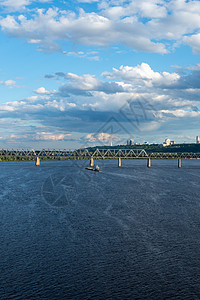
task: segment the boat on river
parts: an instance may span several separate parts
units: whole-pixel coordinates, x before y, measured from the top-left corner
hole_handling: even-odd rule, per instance
[[[85,167],[85,169],[92,171],[101,172],[101,171],[98,165],[95,167]]]

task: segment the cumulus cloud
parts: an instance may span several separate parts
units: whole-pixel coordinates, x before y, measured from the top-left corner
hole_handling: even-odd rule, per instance
[[[191,46],[193,50],[194,53],[196,54],[200,54],[200,33],[197,33],[199,34],[195,34],[190,36],[185,36],[183,39],[183,40],[186,44]]]
[[[96,133],[91,133],[86,135],[85,138],[88,142],[96,143],[100,142],[101,143],[111,143],[113,141],[119,141],[120,139],[117,135],[111,134],[104,132],[100,132],[102,133],[94,134]]]
[[[6,86],[10,88],[16,87],[16,81],[12,80],[8,80],[4,81],[0,81],[0,84]]]
[[[99,46],[106,47],[113,44],[120,44],[125,45],[139,51],[162,53],[167,53],[167,51],[164,44],[153,41],[153,34],[152,37],[147,26],[137,21],[133,24],[124,19],[120,20],[117,23],[107,16],[103,16],[102,14],[93,12],[91,13],[87,13],[80,8],[79,16],[72,12],[68,12],[50,8],[46,11],[38,9],[36,14],[29,19],[24,15],[20,15],[16,17],[12,15],[8,15],[0,20],[0,25],[3,31],[14,37],[25,38],[29,43],[38,45],[38,51],[62,51],[58,41],[71,41],[76,44],[88,46]],[[97,60],[99,56],[89,56],[88,58]],[[69,55],[66,51],[62,53]]]
[[[78,75],[74,73],[65,73],[61,71],[47,77],[52,79],[50,80],[62,79],[62,83],[57,91],[49,91],[42,87],[36,87],[34,91],[37,95],[16,101],[4,103],[0,105],[0,118],[16,120],[17,121],[23,120],[29,123],[30,132],[32,132],[32,124],[39,124],[45,128],[48,126],[48,129],[35,130],[37,141],[61,141],[67,139],[67,132],[83,132],[86,141],[91,142],[107,143],[112,139],[117,141],[118,135],[117,131],[112,134],[103,129],[98,130],[108,119],[113,118],[114,122],[130,132],[152,131],[157,132],[165,127],[169,126],[170,130],[175,130],[173,124],[177,126],[178,130],[182,128],[186,125],[194,129],[198,127],[200,114],[199,110],[200,106],[200,100],[199,96],[200,86],[200,69],[199,65],[193,66],[183,69],[177,67],[176,72],[159,72],[152,69],[146,62],[140,65],[132,66],[122,66],[118,68],[113,68],[112,72],[103,72],[101,78],[90,74]],[[96,135],[90,132],[98,132]]]
[[[123,17],[127,18],[128,17],[132,17],[132,21],[134,16],[135,17],[150,18],[150,19],[154,18],[158,19],[159,18],[165,18],[167,15],[168,11],[168,5],[164,2],[166,1],[154,0],[135,0],[133,1],[113,1],[107,2],[105,1],[100,4],[100,6],[103,10],[104,14],[110,17],[111,18],[118,18],[118,19]]]
[[[28,43],[34,44],[38,45],[37,51],[59,51],[69,56],[76,55],[90,59],[98,60],[99,56],[79,51],[62,51],[59,41],[63,41],[86,46],[106,47],[110,45],[124,45],[137,51],[153,52],[165,54],[172,48],[181,43],[189,44],[195,53],[200,53],[199,37],[200,27],[200,1],[185,1],[141,0],[115,1],[78,0],[79,3],[87,3],[98,2],[98,9],[94,12],[88,12],[80,8],[78,14],[71,11],[64,11],[60,8],[38,9],[29,12],[28,18],[26,13],[14,15],[10,14],[0,19],[0,25],[3,31],[14,37],[26,39]],[[37,1],[29,0],[1,0],[0,5],[14,11],[21,10]],[[41,0],[38,2],[50,2],[45,0]]]
[[[31,3],[31,1],[29,0],[1,0],[0,2],[0,6],[4,7],[11,11],[15,11],[25,9],[25,7]]]
[[[140,85],[142,81],[145,86],[150,87],[155,86],[170,87],[174,86],[178,83],[180,79],[180,75],[177,73],[161,72],[163,73],[156,72],[152,70],[150,66],[146,63],[142,63],[141,65],[137,65],[136,67],[124,66],[123,65],[118,69],[113,68],[113,72],[103,72],[102,75],[109,79],[119,79],[124,81],[130,83],[134,81],[135,83]]]
[[[113,68],[113,73],[105,72],[101,74],[109,79],[114,79],[118,78],[123,80],[126,81],[131,81],[135,79],[157,79],[161,78],[161,76],[158,72],[154,72],[151,68],[147,63],[142,63],[142,64],[135,67],[125,66],[120,66],[119,70]]]
[[[24,10],[26,7],[35,2],[46,3],[51,2],[51,0],[0,0],[0,7],[2,7],[6,9],[6,10],[11,12],[20,11]]]
[[[27,97],[27,100],[31,102],[35,102],[38,98],[38,96],[29,96],[31,97]]]
[[[188,108],[198,106],[200,83],[200,70],[197,65],[189,70],[179,72],[159,72],[155,71],[146,63],[135,66],[122,66],[118,69],[114,68],[112,72],[103,72],[102,75],[106,80],[102,80],[91,74],[87,74],[79,75],[72,73],[57,72],[56,74],[46,76],[49,78],[55,78],[62,77],[66,82],[59,87],[57,93],[55,90],[51,91],[47,90],[42,86],[34,90],[37,96],[33,96],[23,100],[2,104],[1,109],[5,111],[16,111],[17,109],[28,108],[34,111],[44,109],[56,110],[63,112],[75,109],[80,109],[96,111],[117,111],[130,99],[138,103],[143,99],[149,99],[147,104],[155,105],[158,110],[166,106],[171,107],[183,106]]]
[[[37,132],[36,135],[35,139],[38,140],[48,140],[55,141],[64,140],[67,136],[71,136],[71,134],[56,133],[58,134],[47,132]]]
[[[164,115],[170,116],[181,117],[179,118],[189,117],[191,118],[196,117],[200,117],[200,112],[198,111],[189,111],[181,109],[178,109],[174,110],[162,110],[160,111],[161,117]]]
[[[124,87],[121,85],[115,82],[104,82],[100,80],[93,75],[87,74],[80,76],[73,73],[67,73],[65,74],[60,72],[55,74],[55,76],[60,76],[64,78],[68,81],[68,83],[63,85],[59,88],[59,94],[63,97],[69,97],[69,94],[87,96],[92,96],[92,92],[102,92],[107,94],[111,94],[120,93],[124,92]]]
[[[40,87],[41,88],[37,88],[35,91],[34,89],[34,93],[42,95],[48,95],[53,94],[57,91],[56,90],[50,91],[46,90],[44,87]]]

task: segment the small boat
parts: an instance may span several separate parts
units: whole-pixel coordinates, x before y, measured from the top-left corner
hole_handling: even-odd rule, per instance
[[[85,169],[98,172],[102,172],[101,171],[98,165],[95,167],[85,167]]]

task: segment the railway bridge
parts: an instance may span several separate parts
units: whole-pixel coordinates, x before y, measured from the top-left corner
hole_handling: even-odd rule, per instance
[[[36,165],[40,165],[40,160],[45,159],[54,159],[77,160],[90,160],[90,165],[93,166],[94,164],[94,160],[105,159],[118,159],[118,166],[121,167],[121,159],[147,159],[147,166],[150,167],[151,165],[151,159],[178,159],[178,167],[181,167],[181,159],[200,159],[200,153],[190,153],[186,152],[180,153],[154,152],[148,153],[143,149],[98,149],[98,148],[93,151],[90,151],[87,149],[72,150],[72,151],[64,149],[65,150],[44,150],[46,149],[40,150],[27,150],[23,149],[19,150],[10,149],[0,149],[0,157],[4,158],[8,157],[12,157],[18,159],[29,158],[32,160],[37,160]]]

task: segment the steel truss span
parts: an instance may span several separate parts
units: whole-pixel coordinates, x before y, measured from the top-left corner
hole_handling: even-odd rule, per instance
[[[93,152],[89,152],[88,149],[76,150],[72,151],[66,150],[44,150],[46,149],[40,150],[23,150],[25,149],[18,150],[10,149],[12,150],[4,149],[0,149],[0,157],[18,157],[16,158],[24,157],[28,157],[32,158],[36,157],[45,158],[50,158],[54,159],[58,158],[69,159],[89,159],[92,157],[96,159],[115,159],[119,158],[128,159],[140,159],[149,157],[153,159],[174,159],[178,158],[187,159],[200,159],[200,153],[164,153],[160,152],[148,153],[143,149],[97,149]]]

